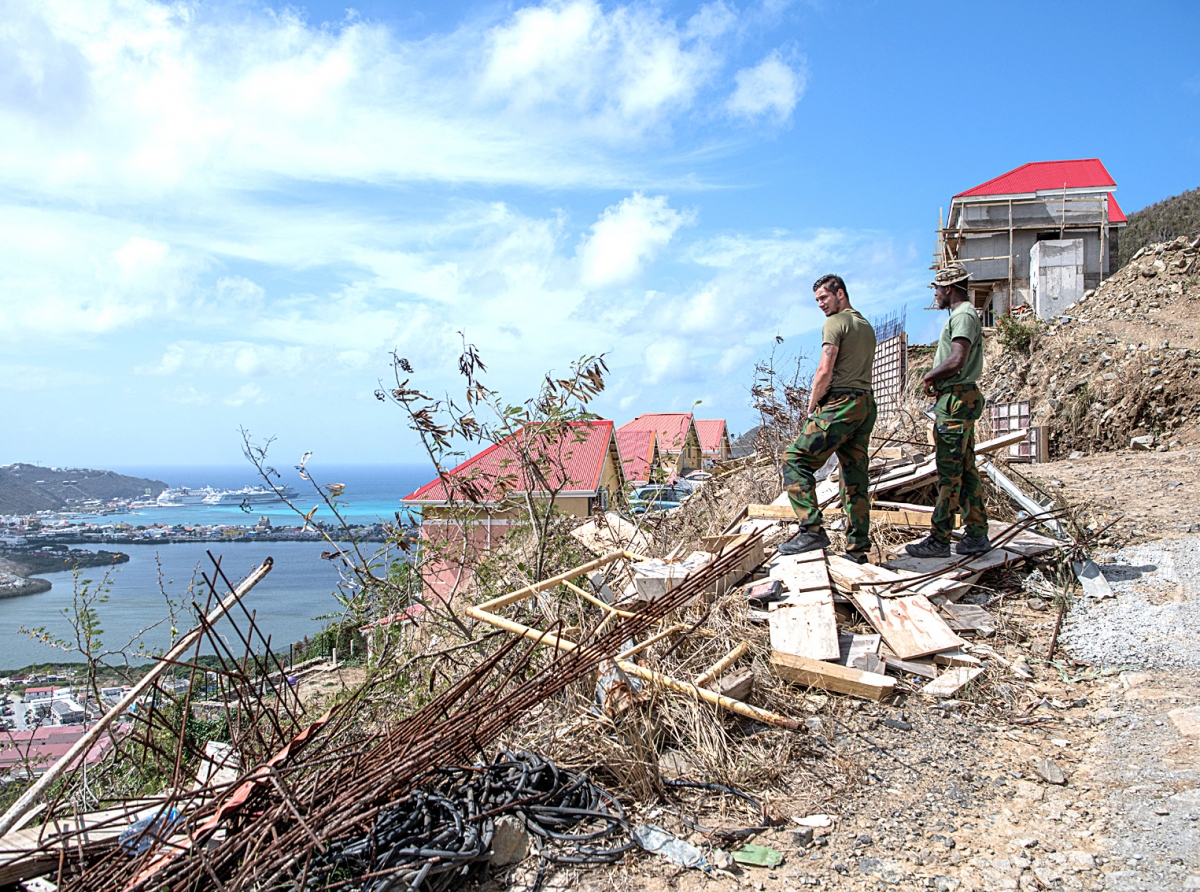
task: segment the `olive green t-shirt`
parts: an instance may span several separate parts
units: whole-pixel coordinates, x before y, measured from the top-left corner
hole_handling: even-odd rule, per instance
[[[826,318],[823,329],[823,343],[839,347],[829,388],[870,390],[872,385],[872,371],[876,342],[876,335],[870,323],[853,308],[848,308]]]
[[[966,339],[971,344],[965,365],[954,375],[949,378],[939,379],[936,383],[939,388],[974,383],[979,379],[983,369],[982,327],[977,311],[969,301],[964,301],[953,310],[942,331],[934,358],[934,368],[951,356],[951,342],[955,339]]]

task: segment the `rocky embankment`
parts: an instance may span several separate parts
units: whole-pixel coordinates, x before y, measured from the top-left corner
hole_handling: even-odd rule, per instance
[[[48,580],[35,578],[37,574],[59,572],[87,567],[106,567],[129,561],[129,555],[116,552],[60,548],[55,550],[14,549],[6,551],[0,557],[0,598],[42,593],[51,589],[52,585]]]
[[[50,590],[52,586],[48,580],[35,578],[29,578],[17,571],[25,569],[19,565],[0,557],[0,598],[16,597],[22,595],[39,594]]]
[[[990,343],[983,390],[991,403],[1030,401],[1033,424],[1049,425],[1051,454],[1062,458],[1077,450],[1086,453],[1129,447],[1134,437],[1149,438],[1139,445],[1168,447],[1172,442],[1196,439],[1187,435],[1200,417],[1200,238],[1183,238],[1148,246],[1137,253],[1131,262],[1052,323],[1006,320]]]

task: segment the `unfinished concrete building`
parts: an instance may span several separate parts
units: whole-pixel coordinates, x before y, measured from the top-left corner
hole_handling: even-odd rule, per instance
[[[1057,315],[1117,270],[1119,232],[1127,221],[1114,196],[1116,183],[1099,159],[1031,162],[954,196],[944,221],[940,219],[935,268],[960,260],[971,274],[970,293],[987,326],[1019,306],[1027,306],[1043,320]]]

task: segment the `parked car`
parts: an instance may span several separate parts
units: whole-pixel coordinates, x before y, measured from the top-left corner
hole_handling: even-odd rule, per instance
[[[691,492],[681,487],[677,487],[670,485],[653,484],[640,487],[633,492],[630,501],[630,508],[635,515],[650,512],[668,511],[678,509]]]

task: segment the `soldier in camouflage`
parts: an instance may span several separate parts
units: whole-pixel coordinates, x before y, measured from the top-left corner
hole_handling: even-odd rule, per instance
[[[811,389],[807,420],[800,436],[785,450],[784,487],[801,527],[800,534],[778,547],[781,554],[797,554],[829,546],[830,541],[822,526],[822,515],[816,494],[815,472],[836,452],[841,468],[840,498],[848,521],[846,558],[865,564],[871,545],[868,487],[869,440],[878,414],[870,385],[876,340],[871,324],[851,307],[844,282],[839,276],[825,275],[813,285],[816,302],[825,315],[821,358]]]
[[[935,413],[936,462],[939,477],[937,503],[931,522],[931,534],[924,540],[906,547],[908,554],[917,557],[949,557],[954,514],[961,510],[965,527],[964,535],[955,548],[956,553],[964,555],[983,553],[991,549],[981,481],[975,463],[974,423],[982,416],[984,401],[976,383],[983,369],[982,327],[967,290],[969,276],[962,264],[954,264],[937,272],[933,285],[937,307],[951,312],[941,335],[932,368],[923,378],[926,393],[937,398]]]

